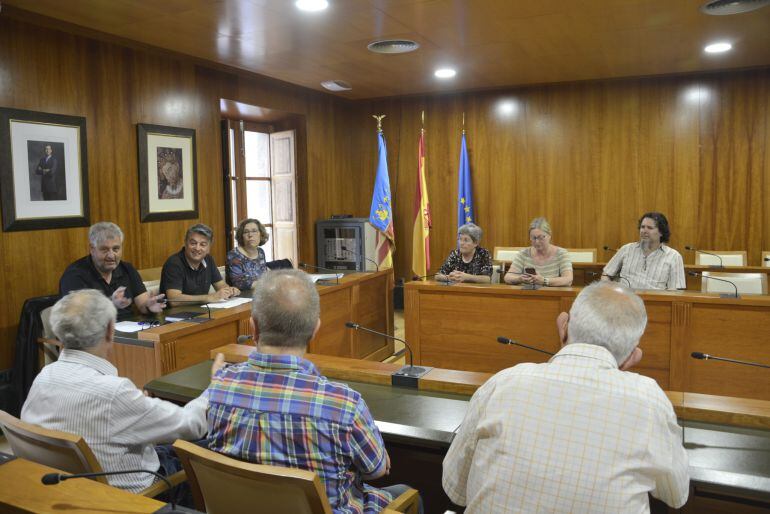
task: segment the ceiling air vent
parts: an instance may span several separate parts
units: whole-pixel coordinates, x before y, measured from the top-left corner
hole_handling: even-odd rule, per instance
[[[770,5],[770,0],[712,0],[702,5],[700,9],[703,13],[711,15],[730,15],[748,12]]]
[[[386,54],[396,54],[412,52],[418,49],[420,45],[415,41],[400,39],[394,40],[381,40],[370,43],[367,47],[369,50],[375,53]]]
[[[330,91],[338,92],[343,91],[348,91],[352,90],[352,86],[348,82],[341,80],[330,80],[321,82],[321,86]]]

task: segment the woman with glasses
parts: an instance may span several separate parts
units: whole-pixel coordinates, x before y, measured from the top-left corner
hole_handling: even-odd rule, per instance
[[[504,281],[509,284],[524,284],[550,287],[571,286],[573,279],[572,265],[567,250],[551,244],[551,228],[547,220],[541,216],[533,220],[529,226],[529,236],[531,243],[531,247],[521,250],[514,258],[508,271],[504,277]]]
[[[475,224],[469,223],[458,228],[457,248],[451,251],[447,259],[443,264],[434,278],[439,281],[485,283],[491,283],[492,267],[490,252],[478,245],[482,236],[482,229]]]
[[[256,219],[248,218],[241,221],[238,226],[236,232],[237,247],[227,253],[226,278],[227,283],[242,290],[253,289],[254,282],[267,270],[264,250],[260,247],[268,241],[269,235],[265,227]]]

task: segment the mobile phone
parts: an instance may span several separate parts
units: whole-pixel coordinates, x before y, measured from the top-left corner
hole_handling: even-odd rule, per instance
[[[524,269],[524,272],[529,275],[536,275],[537,273],[535,268],[531,267],[528,267]]]

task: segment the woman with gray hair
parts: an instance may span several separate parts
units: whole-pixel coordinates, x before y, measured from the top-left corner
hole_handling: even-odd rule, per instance
[[[458,229],[457,247],[452,251],[435,276],[436,280],[454,282],[491,283],[492,263],[489,251],[479,246],[479,243],[483,233],[481,228],[469,222]]]
[[[514,258],[508,271],[504,277],[504,281],[509,284],[521,284],[556,287],[563,286],[571,286],[573,279],[573,269],[568,253],[565,249],[551,244],[551,226],[543,216],[533,219],[529,226],[529,236],[532,246],[521,250]]]

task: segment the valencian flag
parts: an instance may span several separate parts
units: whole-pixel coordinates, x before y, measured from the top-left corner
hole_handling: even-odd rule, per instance
[[[377,229],[375,242],[376,254],[376,260],[380,268],[392,267],[392,251],[394,247],[394,234],[391,203],[392,203],[387,164],[387,152],[383,132],[378,129],[378,163],[370,213],[369,222]]]
[[[421,130],[418,149],[418,163],[417,186],[414,208],[413,249],[413,258],[412,269],[414,276],[422,277],[428,275],[430,268],[429,241],[429,231],[431,227],[431,219],[425,173],[425,151],[424,132]]]
[[[465,134],[463,130],[461,146],[460,163],[458,173],[458,216],[457,220],[458,224],[458,228],[467,223],[475,223],[472,195],[472,189],[469,163],[467,150]]]

